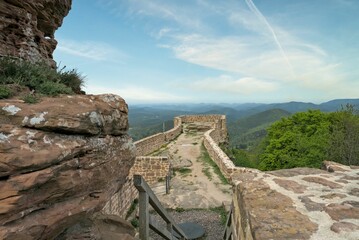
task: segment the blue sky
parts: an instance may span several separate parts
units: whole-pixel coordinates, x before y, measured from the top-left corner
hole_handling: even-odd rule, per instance
[[[76,68],[86,76],[86,92],[95,94],[104,93],[114,93],[120,95],[130,104],[143,103],[179,103],[183,102],[206,103],[285,102],[289,101],[322,102],[339,98],[359,98],[359,0],[228,0],[224,1],[210,0],[74,0],[69,15],[65,18],[62,26],[55,34],[58,44],[53,57],[60,67]]]

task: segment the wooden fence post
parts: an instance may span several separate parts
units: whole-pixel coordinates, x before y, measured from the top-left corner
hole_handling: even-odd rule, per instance
[[[140,190],[139,195],[139,236],[141,240],[148,240],[149,238],[149,197],[147,193],[145,192],[141,192]]]

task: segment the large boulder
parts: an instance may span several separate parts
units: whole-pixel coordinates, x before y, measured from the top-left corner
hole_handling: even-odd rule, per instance
[[[20,101],[0,101],[0,239],[52,239],[84,219],[90,219],[94,213],[100,211],[113,194],[121,188],[134,162],[135,156],[135,149],[131,139],[126,133],[128,126],[127,106],[123,99],[115,95],[82,96],[64,96],[56,98],[45,98],[42,102],[32,105],[26,104]]]
[[[38,0],[34,1],[14,0],[9,0],[5,1],[0,1],[0,55],[5,56],[11,56],[18,57],[35,62],[36,61],[44,61],[52,66],[56,66],[52,56],[54,49],[56,48],[57,42],[54,38],[54,31],[61,26],[63,19],[70,11],[72,0]]]

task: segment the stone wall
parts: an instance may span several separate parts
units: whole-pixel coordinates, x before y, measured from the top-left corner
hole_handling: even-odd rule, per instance
[[[212,121],[212,128],[204,134],[204,145],[210,156],[217,165],[222,173],[227,179],[227,180],[231,181],[231,176],[233,173],[244,172],[257,172],[257,170],[248,168],[236,167],[227,155],[221,149],[218,144],[222,143],[227,141],[227,137],[226,116],[224,115],[188,115],[184,116],[180,116],[182,123],[201,122],[207,123]]]
[[[181,118],[179,117],[175,117],[174,120],[174,128],[171,129],[165,132],[152,135],[137,141],[134,143],[136,147],[136,155],[139,156],[144,156],[149,154],[153,152],[158,149],[165,144],[174,139],[182,132],[182,125]]]
[[[235,168],[235,166],[228,156],[225,154],[214,139],[218,139],[218,129],[211,129],[204,134],[204,145],[209,155],[219,168],[223,175],[229,180],[231,175]]]
[[[227,140],[226,116],[224,115],[218,115],[214,114],[212,115],[190,115],[180,116],[181,120],[182,123],[201,122],[211,122],[213,123],[212,127],[215,131],[212,136],[217,143],[224,142]]]
[[[144,156],[146,157],[137,157],[134,165],[131,170],[133,174],[135,174],[142,175],[146,182],[150,185],[154,184],[160,181],[164,181],[170,170],[170,165],[168,157],[158,156],[160,157],[150,157]]]
[[[144,156],[149,154],[160,148],[160,147],[166,143],[165,133],[159,133],[154,135],[153,135],[140,140],[135,142],[136,150],[136,156]]]
[[[125,183],[119,191],[115,194],[110,199],[102,210],[103,213],[108,214],[112,214],[120,216],[125,219],[128,210],[132,203],[134,199],[138,198],[138,192],[133,183],[133,175],[137,174],[142,176],[150,186],[161,181],[164,181],[169,173],[170,169],[170,165],[169,161],[167,157],[154,157],[141,156],[137,157],[133,166],[130,171],[129,175],[126,179]]]
[[[134,174],[142,175],[148,184],[154,184],[166,178],[170,170],[170,164],[167,157],[153,157],[145,156],[155,151],[165,144],[174,139],[182,132],[182,123],[180,117],[174,117],[174,128],[171,129],[165,132],[156,134],[145,138],[135,142],[136,150],[136,158],[135,163],[131,169],[129,175],[126,180],[126,182],[120,190],[115,194],[112,197],[106,204],[102,211],[107,214],[113,214],[125,217],[128,209],[131,205],[134,199],[138,197],[137,189],[134,186],[132,180]]]
[[[102,210],[103,213],[108,214],[117,215],[123,218],[125,218],[128,210],[132,203],[134,199],[138,198],[138,192],[133,183],[133,175],[130,174],[126,179],[126,181],[118,192],[113,195]]]

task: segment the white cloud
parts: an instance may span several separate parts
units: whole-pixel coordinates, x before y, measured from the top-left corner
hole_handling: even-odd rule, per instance
[[[86,94],[102,94],[109,93],[116,94],[122,97],[128,102],[138,103],[173,102],[184,102],[190,99],[183,97],[171,94],[171,93],[155,90],[148,88],[132,86],[122,87],[117,89],[115,88],[110,88],[92,85],[85,88]]]
[[[181,26],[193,29],[197,29],[204,28],[205,26],[197,15],[196,13],[196,9],[191,6],[189,7],[181,3],[179,4],[174,1],[154,0],[149,1],[147,0],[127,0],[128,10],[131,15],[145,16],[149,17],[153,17],[175,22]],[[121,13],[124,0],[111,0],[112,7],[118,8]]]
[[[215,37],[210,37],[197,34],[184,34],[172,36],[176,43],[169,45],[165,47],[172,49],[176,57],[184,61],[203,66],[232,73],[240,74],[257,79],[264,79],[274,81],[284,84],[291,84],[324,90],[339,83],[344,79],[339,73],[340,63],[329,61],[326,52],[320,47],[297,40],[293,37],[286,37],[282,33],[282,38],[285,40],[283,45],[286,52],[287,59],[284,58],[276,46],[265,37],[258,36],[249,36],[243,37],[237,36]],[[291,62],[289,67],[287,61]]]
[[[119,50],[112,46],[108,44],[100,42],[89,41],[85,41],[81,42],[72,40],[64,39],[60,39],[57,48],[58,51],[75,56],[93,60],[98,61],[121,62],[127,58],[127,56]]]
[[[222,75],[217,78],[209,78],[199,81],[194,82],[188,87],[201,91],[208,91],[226,93],[248,95],[255,93],[266,93],[275,91],[278,87],[276,83],[264,81],[249,77],[240,78],[236,79],[231,76],[227,75]]]

